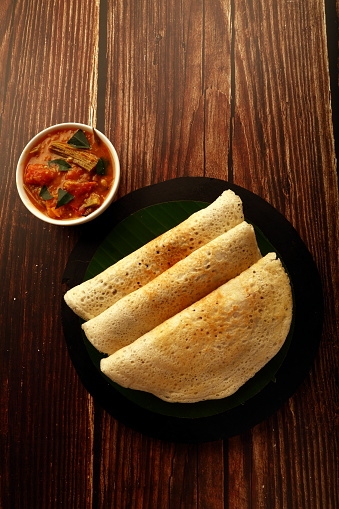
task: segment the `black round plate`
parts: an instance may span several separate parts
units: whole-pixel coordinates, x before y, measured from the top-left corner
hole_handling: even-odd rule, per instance
[[[84,386],[101,406],[113,416],[132,428],[154,437],[176,442],[200,442],[218,440],[242,433],[274,413],[295,391],[310,369],[320,341],[323,317],[323,299],[319,274],[310,253],[291,224],[275,209],[263,199],[245,189],[221,180],[202,177],[182,177],[143,188],[128,194],[111,205],[102,216],[84,226],[83,234],[70,256],[64,273],[63,282],[67,290],[83,281],[88,267],[96,251],[111,230],[130,215],[150,206],[180,200],[212,202],[226,189],[231,189],[242,199],[245,219],[254,224],[275,248],[282,260],[290,278],[294,294],[293,331],[288,350],[275,375],[275,379],[267,383],[262,390],[242,403],[227,410],[201,417],[187,417],[188,413],[160,413],[138,403],[138,398],[130,398],[122,391],[117,389],[97,368],[90,353],[81,329],[81,320],[62,301],[62,317],[64,333],[71,359]]]

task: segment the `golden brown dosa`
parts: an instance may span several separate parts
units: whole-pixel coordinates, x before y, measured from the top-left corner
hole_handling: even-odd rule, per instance
[[[187,219],[175,227],[156,238],[116,263],[95,277],[69,290],[64,297],[67,304],[73,311],[85,320],[93,318],[115,303],[124,296],[143,286],[173,265],[216,237],[229,230],[244,220],[241,200],[231,189],[222,193],[214,202],[205,208],[193,214]]]
[[[88,339],[99,351],[110,354],[127,345],[180,311],[192,304],[245,270],[257,261],[261,256],[257,244],[253,227],[244,221],[227,232],[198,249],[139,289],[125,296],[99,315],[83,324],[83,328]]]
[[[129,345],[101,360],[101,369],[103,373],[122,386],[151,393],[168,402],[193,402],[211,399],[218,399],[231,395],[267,363],[278,352],[285,341],[290,327],[292,315],[292,297],[289,279],[280,261],[274,253],[270,253],[239,275],[144,335]]]

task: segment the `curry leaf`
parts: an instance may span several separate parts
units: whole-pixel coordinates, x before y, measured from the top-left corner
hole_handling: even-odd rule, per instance
[[[68,203],[75,198],[74,197],[74,196],[66,191],[62,189],[59,188],[58,191],[58,198],[57,203],[55,208],[58,208]]]
[[[67,143],[72,146],[76,148],[85,148],[87,149],[91,148],[91,147],[87,138],[83,130],[79,129],[68,141]]]
[[[106,171],[105,170],[105,164],[103,158],[99,158],[98,162],[95,169],[96,170],[96,174],[101,175],[105,175]]]
[[[46,185],[43,185],[41,189],[39,195],[42,199],[47,200],[49,200],[53,198],[54,197],[50,194]]]
[[[48,161],[48,166],[50,166],[54,164],[58,166],[59,171],[68,171],[69,168],[71,168],[71,166],[66,160],[62,159],[56,159]]]

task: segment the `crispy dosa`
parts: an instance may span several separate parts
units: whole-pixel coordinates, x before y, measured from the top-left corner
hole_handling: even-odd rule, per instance
[[[223,398],[232,394],[274,357],[284,343],[289,331],[292,317],[292,295],[288,276],[274,253],[269,253],[247,270],[155,328],[124,348],[101,360],[101,369],[104,374],[122,386],[151,393],[168,402],[190,403],[205,400]]]
[[[88,320],[98,315],[126,295],[141,287],[194,251],[223,233],[229,230],[244,220],[241,199],[231,189],[222,193],[212,204],[197,212],[181,223],[122,259],[95,277],[72,288],[64,296],[66,302],[70,308],[84,320]]]
[[[259,260],[261,256],[253,227],[244,221],[227,232],[198,249],[139,289],[122,298],[101,314],[83,324],[83,329],[88,339],[99,351],[110,354],[127,345],[166,320],[184,309],[242,272]]]

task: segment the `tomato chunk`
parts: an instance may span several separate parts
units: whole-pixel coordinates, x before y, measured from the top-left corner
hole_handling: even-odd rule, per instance
[[[56,169],[50,168],[46,165],[42,164],[29,164],[26,169],[25,177],[24,179],[26,184],[32,184],[41,186],[49,184],[54,178],[56,174]]]
[[[70,180],[79,180],[84,177],[88,177],[88,172],[80,168],[71,168],[66,174],[65,179]]]
[[[77,197],[84,195],[91,192],[97,185],[97,183],[92,181],[93,182],[78,182],[70,180],[66,180],[63,186],[65,190],[74,196]]]

